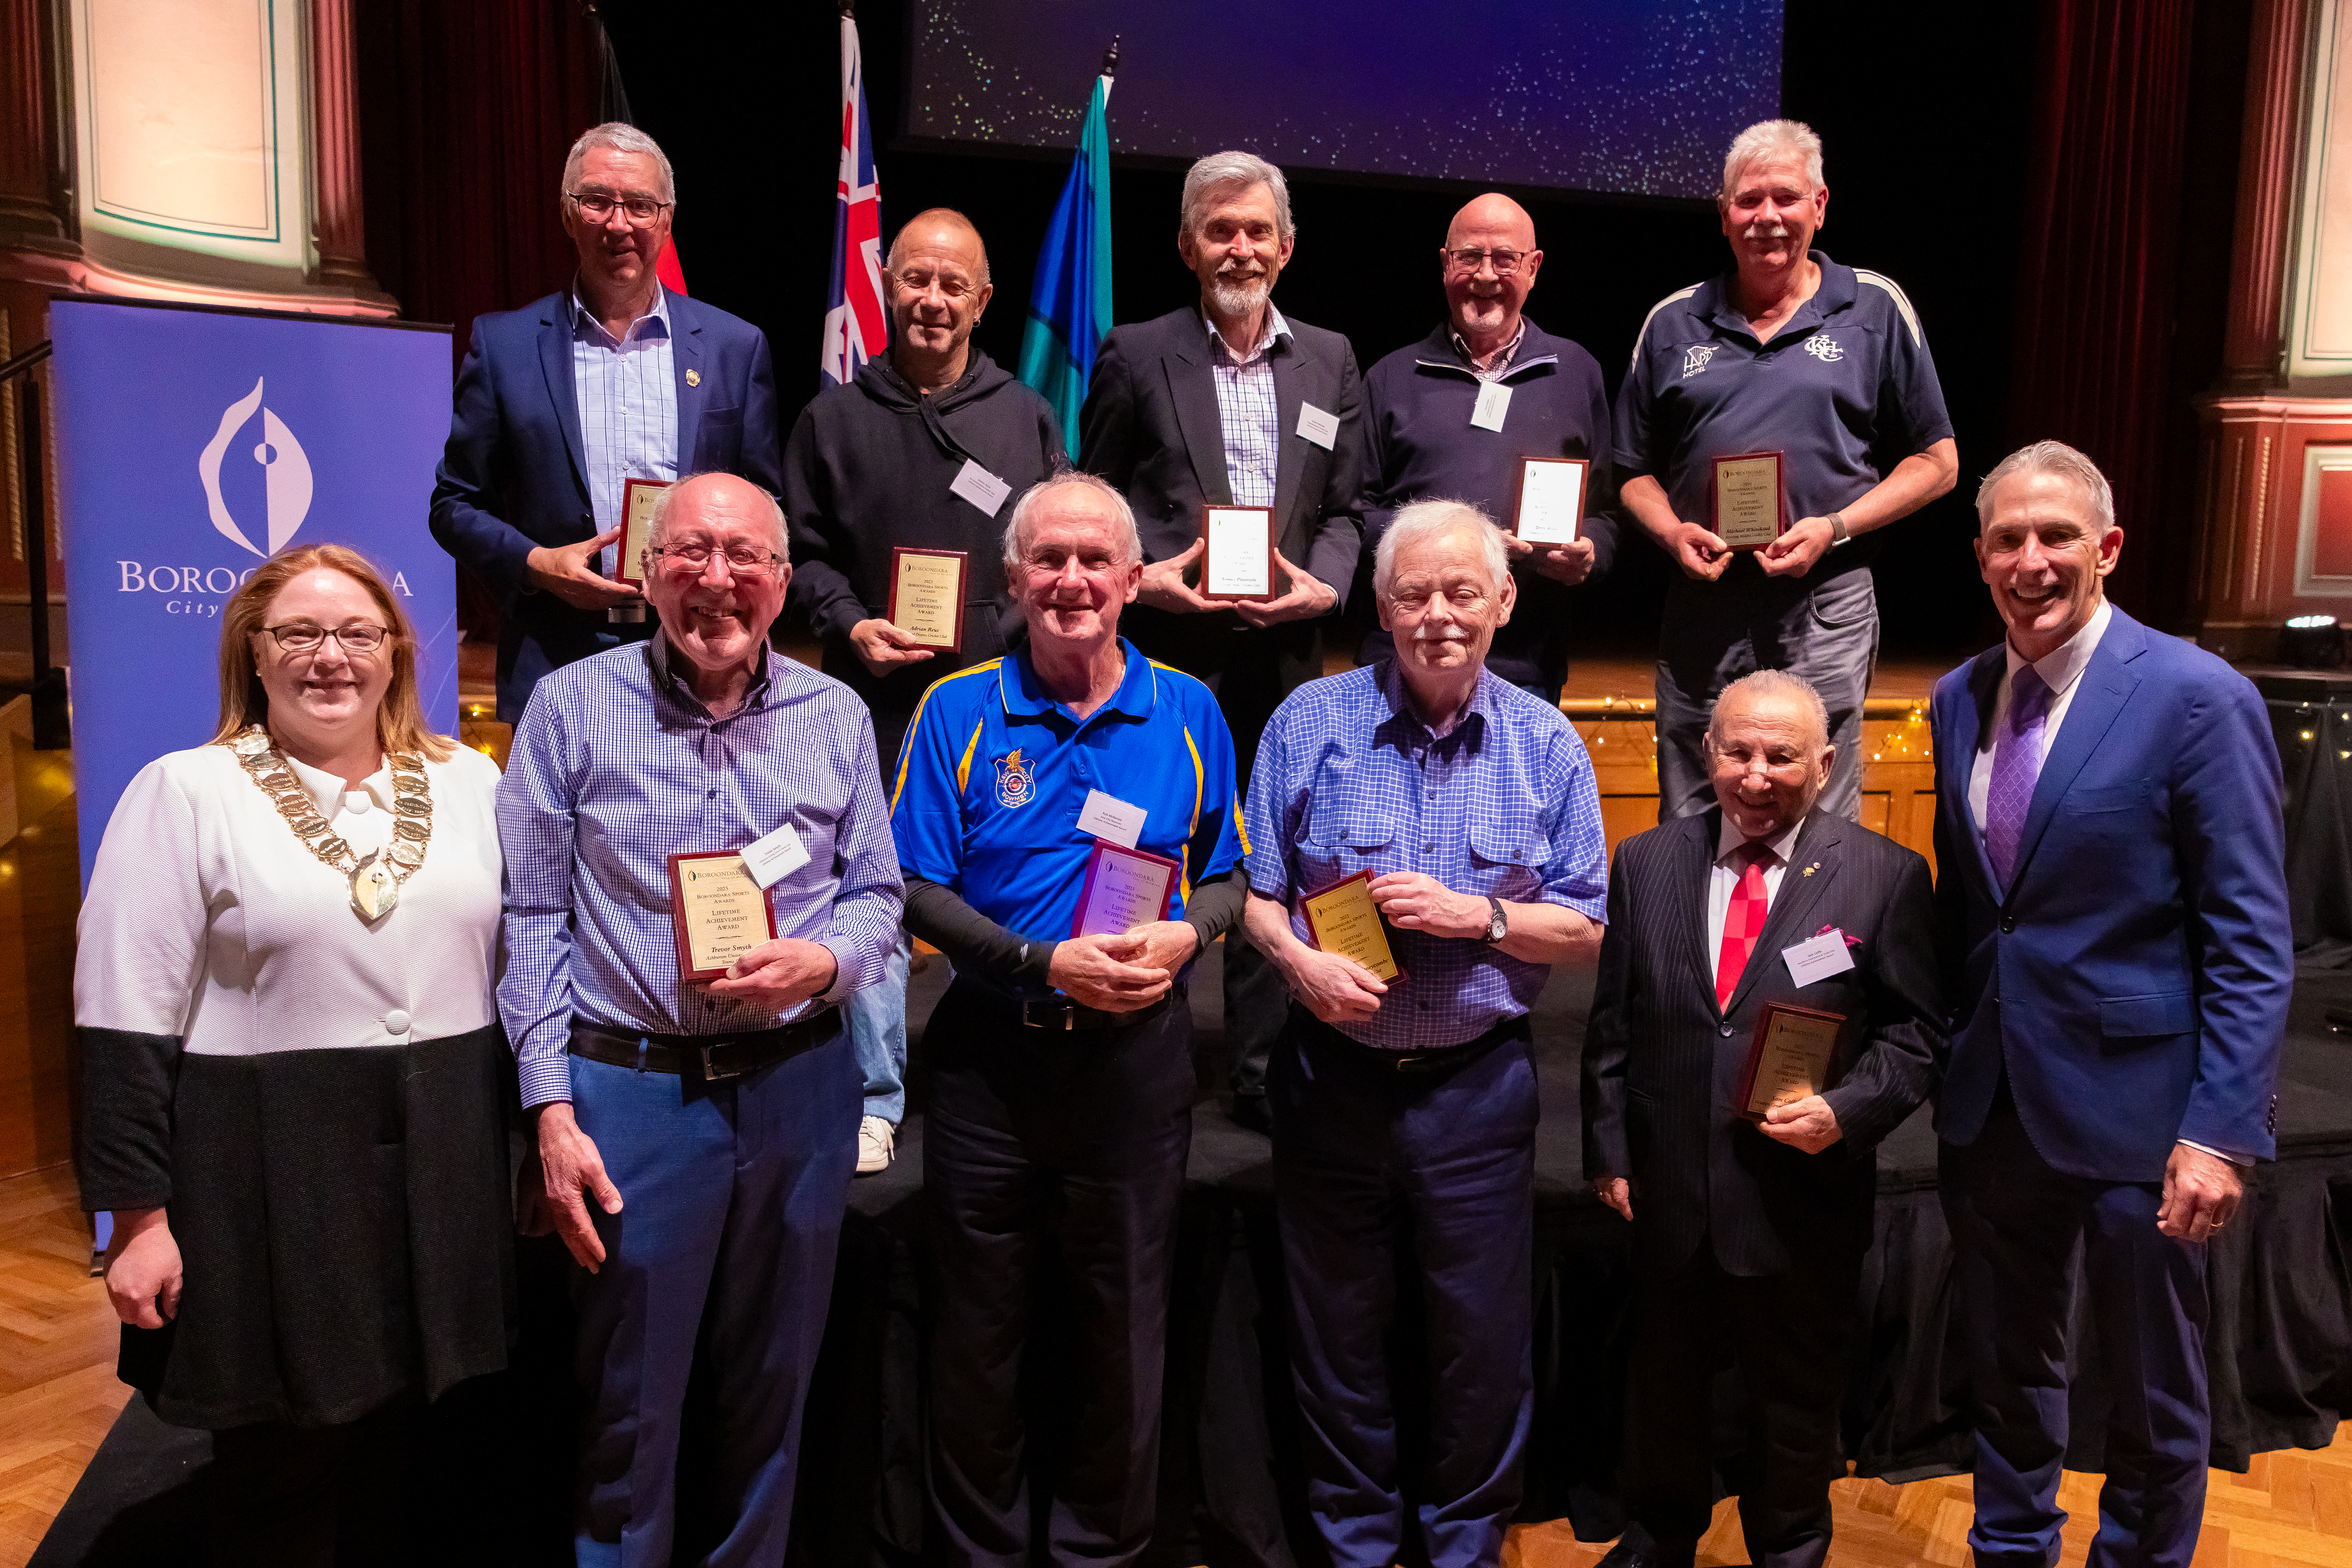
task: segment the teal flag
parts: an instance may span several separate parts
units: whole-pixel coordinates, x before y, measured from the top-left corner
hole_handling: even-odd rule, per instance
[[[1078,417],[1100,343],[1112,326],[1110,216],[1106,109],[1111,77],[1102,76],[1094,84],[1076,155],[1040,251],[1021,352],[1017,378],[1039,393],[1055,409],[1074,462],[1079,448]]]

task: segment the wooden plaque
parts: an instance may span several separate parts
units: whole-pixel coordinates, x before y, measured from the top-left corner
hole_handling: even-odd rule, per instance
[[[919,647],[940,653],[959,652],[963,636],[969,556],[965,552],[893,546],[889,594],[885,619],[917,638]]]
[[[615,551],[614,580],[642,589],[645,582],[644,552],[651,538],[651,515],[661,492],[671,487],[669,481],[629,478],[624,485],[622,534]]]
[[[1385,924],[1368,889],[1374,874],[1369,868],[1306,896],[1302,901],[1313,944],[1320,951],[1339,953],[1353,959],[1382,982],[1395,981],[1402,973],[1393,955]]]
[[[1738,1115],[1759,1123],[1769,1110],[1823,1091],[1846,1018],[1841,1015],[1774,1001],[1764,1008],[1741,1075],[1736,1103]]]
[[[1262,600],[1276,596],[1276,576],[1273,508],[1203,504],[1201,529],[1204,547],[1202,558],[1199,591],[1203,597],[1217,600]]]
[[[1125,933],[1139,926],[1167,919],[1170,900],[1181,868],[1175,859],[1097,838],[1073,919],[1071,937],[1107,933]]]
[[[1517,538],[1538,546],[1562,545],[1579,539],[1590,465],[1588,459],[1523,457],[1521,460],[1511,528]]]
[[[1759,550],[1776,540],[1787,526],[1782,453],[1772,451],[1717,457],[1712,463],[1712,516],[1709,529],[1732,551]]]
[[[767,894],[754,879],[740,851],[675,853],[668,858],[674,931],[681,981],[709,981],[723,977],[733,962],[777,935],[773,911]]]

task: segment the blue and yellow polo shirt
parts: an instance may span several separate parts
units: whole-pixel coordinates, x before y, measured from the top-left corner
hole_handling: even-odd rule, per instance
[[[1082,721],[1051,698],[1039,682],[1026,649],[942,678],[926,691],[913,717],[891,784],[892,826],[902,872],[948,887],[984,915],[1024,938],[1054,942],[1068,937],[1095,838],[1076,826],[1090,790],[1097,790],[1147,812],[1137,847],[1177,860],[1181,868],[1176,919],[1197,881],[1230,871],[1244,854],[1234,742],[1213,693],[1196,678],[1149,660],[1122,638],[1126,674],[1113,698]]]

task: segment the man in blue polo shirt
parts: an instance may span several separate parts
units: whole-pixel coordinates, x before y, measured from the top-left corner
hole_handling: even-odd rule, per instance
[[[1374,586],[1397,656],[1299,689],[1269,721],[1249,788],[1247,930],[1294,998],[1269,1070],[1275,1186],[1290,1306],[1289,1342],[1307,1465],[1309,1511],[1335,1564],[1395,1563],[1405,1534],[1402,1454],[1422,1449],[1420,1533],[1433,1568],[1484,1568],[1497,1562],[1517,1497],[1530,1420],[1534,1139],[1538,1109],[1529,1013],[1554,963],[1588,961],[1599,951],[1605,907],[1605,843],[1593,769],[1577,733],[1555,705],[1498,679],[1484,666],[1496,629],[1512,617],[1516,591],[1498,530],[1473,506],[1433,500],[1400,510],[1376,551]],[[1360,875],[1388,933],[1395,972],[1385,983],[1357,959],[1314,943],[1304,903]],[[1401,1274],[1424,1304],[1427,1437],[1401,1439],[1388,1353]]]
[[[1606,574],[1616,542],[1616,520],[1596,512],[1610,492],[1609,407],[1601,370],[1590,353],[1571,341],[1547,334],[1522,313],[1542,261],[1531,216],[1511,197],[1492,192],[1475,198],[1453,217],[1441,254],[1441,278],[1449,318],[1423,341],[1381,359],[1365,378],[1369,479],[1364,511],[1364,550],[1350,605],[1370,606],[1370,575],[1376,544],[1399,507],[1422,499],[1448,498],[1475,504],[1502,525],[1517,595],[1514,616],[1497,629],[1486,668],[1503,679],[1557,699],[1566,668],[1569,588]],[[1511,531],[1522,458],[1586,459],[1584,517],[1575,542],[1538,548]],[[1358,659],[1370,665],[1394,653],[1390,633],[1373,624],[1364,636]]]
[[[1820,138],[1801,121],[1771,120],[1744,130],[1727,152],[1719,208],[1735,269],[1662,299],[1645,321],[1616,405],[1613,446],[1622,506],[1682,569],[1664,606],[1656,681],[1661,821],[1706,810],[1713,800],[1703,736],[1713,700],[1733,680],[1761,668],[1785,669],[1809,681],[1827,706],[1838,761],[1820,807],[1854,820],[1859,810],[1862,711],[1879,639],[1868,536],[1951,489],[1958,472],[1956,446],[1929,352],[1910,302],[1889,279],[1837,264],[1810,246],[1827,211]],[[1713,529],[1714,459],[1770,451],[1781,454],[1783,532],[1756,552],[1733,552]]]
[[[1195,957],[1238,919],[1244,889],[1232,874],[1243,851],[1233,742],[1213,695],[1196,679],[1150,662],[1117,635],[1120,610],[1137,596],[1144,558],[1131,510],[1103,479],[1071,472],[1034,486],[1015,506],[1005,537],[1005,567],[1028,631],[1022,650],[937,681],[917,708],[894,784],[893,827],[909,890],[907,927],[947,953],[957,974],[926,1040],[933,1083],[923,1153],[941,1287],[932,1305],[930,1489],[943,1563],[1020,1563],[1031,1559],[1031,1484],[1051,1494],[1045,1549],[1053,1562],[1128,1563],[1151,1538],[1170,1275],[1194,1088],[1184,976]],[[1065,1349],[1076,1394],[1068,1461],[1056,1475],[1028,1475],[1018,1372],[1046,1257],[1058,1254],[1073,1333]],[[1108,846],[1139,850],[1170,863],[1165,906],[1119,930],[1076,935],[1094,867],[1139,870]]]

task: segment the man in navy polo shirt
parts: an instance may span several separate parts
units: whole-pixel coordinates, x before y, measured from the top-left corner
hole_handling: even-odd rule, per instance
[[[959,1564],[1032,1562],[1031,1483],[1051,1495],[1043,1548],[1053,1562],[1128,1563],[1151,1538],[1170,1275],[1194,1089],[1184,976],[1195,956],[1237,921],[1244,887],[1233,874],[1244,850],[1233,742],[1214,697],[1199,679],[1149,661],[1117,634],[1120,610],[1137,597],[1143,552],[1128,502],[1105,480],[1073,472],[1037,484],[1016,505],[1005,537],[1005,568],[1028,630],[1024,647],[934,683],[916,710],[894,784],[893,827],[909,890],[907,927],[947,952],[957,974],[925,1044],[934,1073],[923,1156],[941,1285],[932,1306],[930,1486],[941,1562]],[[1028,1475],[1019,1376],[1034,1299],[1049,1254],[1066,1283],[1075,1410],[1068,1461],[1054,1475]],[[1173,862],[1166,909],[1120,932],[1073,936],[1103,840]]]
[[[1421,342],[1383,357],[1366,377],[1368,470],[1363,550],[1351,605],[1370,606],[1370,575],[1376,545],[1399,508],[1423,499],[1446,498],[1473,503],[1503,526],[1517,596],[1515,616],[1496,629],[1486,667],[1500,679],[1557,700],[1567,663],[1568,588],[1606,573],[1616,542],[1615,519],[1595,515],[1597,500],[1609,495],[1609,407],[1601,367],[1580,344],[1545,332],[1521,313],[1543,258],[1529,214],[1509,196],[1489,192],[1455,214],[1441,250],[1441,277],[1449,318]],[[1510,531],[1522,458],[1587,459],[1583,521],[1575,542],[1538,548]],[[1373,624],[1363,637],[1359,662],[1373,664],[1395,651],[1390,632]]]
[[[1744,130],[1729,148],[1718,206],[1736,264],[1732,272],[1666,296],[1646,320],[1616,405],[1613,445],[1622,505],[1681,568],[1664,607],[1656,683],[1661,821],[1706,810],[1713,800],[1703,739],[1712,700],[1733,680],[1758,668],[1782,668],[1807,679],[1826,703],[1838,761],[1820,807],[1853,820],[1859,810],[1861,714],[1879,638],[1868,535],[1951,489],[1958,468],[1950,423],[1916,313],[1891,279],[1835,263],[1810,247],[1827,210],[1820,138],[1801,121],[1770,120]],[[1766,452],[1782,455],[1782,533],[1743,560],[1713,530],[1714,458]]]

